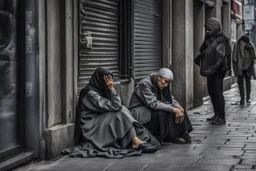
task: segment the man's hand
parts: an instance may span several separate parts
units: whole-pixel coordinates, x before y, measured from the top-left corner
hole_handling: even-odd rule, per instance
[[[184,111],[182,111],[182,110],[178,108],[174,108],[175,118],[175,123],[178,124],[183,122],[184,120]]]
[[[180,106],[175,107],[183,111],[184,114],[184,109]]]
[[[112,76],[108,75],[109,76],[104,76],[104,79],[108,89],[111,91],[115,90],[114,89],[114,82]]]

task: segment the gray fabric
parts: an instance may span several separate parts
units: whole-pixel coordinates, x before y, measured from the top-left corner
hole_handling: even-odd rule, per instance
[[[173,74],[171,70],[167,68],[162,68],[158,71],[158,75],[164,78],[167,78],[173,80]]]
[[[242,65],[242,70],[247,70],[248,69],[250,65],[252,60],[251,55],[252,57],[251,52],[252,51],[244,49],[244,55]]]
[[[235,75],[238,76],[242,76],[243,74],[243,65],[243,61],[245,54],[244,48],[245,44],[240,38],[234,46],[232,57],[233,65],[233,70]],[[251,42],[249,42],[252,47],[252,48],[249,53],[250,55],[248,61],[246,62],[247,64],[250,63],[248,68],[247,69],[247,75],[250,76],[254,75],[254,59],[256,58],[255,51],[255,47],[253,43]],[[248,67],[246,66],[244,66],[244,67]]]
[[[89,110],[86,110],[86,114],[93,113],[94,116],[95,112],[101,113],[106,112],[113,111],[113,112],[121,110],[122,106],[122,103],[120,98],[116,93],[112,92],[109,100],[103,97],[98,93],[92,90],[91,90],[86,93],[87,98],[83,98],[82,102],[86,107]]]
[[[222,32],[222,25],[220,21],[216,18],[212,17],[213,18],[209,18],[206,22],[205,24],[205,28],[206,28],[210,30],[215,34],[213,35],[220,34],[218,33]]]
[[[122,105],[120,98],[116,93],[110,93],[110,100],[103,97],[96,91],[91,90],[84,94],[82,101],[82,106],[80,123],[81,135],[81,140],[80,145],[76,147],[71,149],[67,149],[61,152],[64,154],[68,154],[72,157],[95,157],[118,158],[122,158],[128,156],[141,155],[141,151],[137,151],[130,148],[132,139],[137,135],[141,140],[149,142],[155,145],[160,146],[159,142],[146,129],[133,118],[130,112],[127,108]]]

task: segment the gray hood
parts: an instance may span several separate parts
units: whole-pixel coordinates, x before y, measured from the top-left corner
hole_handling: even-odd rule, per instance
[[[209,29],[210,30],[214,33],[214,35],[218,34],[222,32],[222,25],[220,21],[216,18],[212,17],[213,18],[209,18],[206,22],[205,24],[205,28]]]

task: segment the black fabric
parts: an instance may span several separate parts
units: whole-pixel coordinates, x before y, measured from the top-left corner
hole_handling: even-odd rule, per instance
[[[207,78],[207,86],[209,95],[211,99],[215,115],[218,117],[225,119],[225,101],[223,93],[223,80],[225,76],[225,73],[224,73],[218,72],[220,73],[216,73],[208,77]]]
[[[108,76],[109,75],[113,77],[113,73],[107,69],[102,67],[98,67],[95,71],[93,75],[92,74],[90,81],[89,79],[89,84],[86,86],[82,92],[85,93],[89,91],[89,90],[93,90],[99,93],[103,96],[107,98],[109,98],[109,94],[110,92],[107,88],[106,84],[104,80],[104,76]]]
[[[155,136],[158,137],[160,137],[160,120],[159,116],[160,117],[158,112],[153,112],[155,111],[151,112],[151,118],[150,122],[149,122],[143,125]]]
[[[247,74],[247,70],[243,70],[243,72],[242,70],[243,74],[242,76],[238,76],[238,81],[237,81],[238,83],[240,95],[241,99],[245,99],[244,96],[245,98],[244,87],[244,81],[245,79],[246,89],[246,97],[249,98],[250,98],[251,88],[251,76],[248,76]]]
[[[229,38],[224,35],[220,30],[219,32],[214,35],[216,36],[209,38],[211,39],[205,39],[201,46],[199,50],[200,54],[196,56],[195,60],[194,58],[194,63],[200,67],[200,74],[203,76],[209,76],[213,74],[217,71],[220,70],[224,72],[225,72],[229,69],[231,69],[228,65],[227,63],[228,59],[231,59],[231,47],[229,42]]]
[[[209,76],[213,74],[218,70],[223,70],[221,71],[225,72],[229,69],[227,63],[227,59],[230,59],[231,55],[231,49],[229,41],[229,38],[227,37],[223,34],[221,22],[216,18],[211,18],[206,21],[205,28],[211,31],[212,31],[212,37],[208,38],[206,38],[199,49],[200,53],[194,60],[195,64],[199,66],[200,68],[200,74],[203,76]]]
[[[153,111],[151,114],[151,119],[149,123],[143,125],[154,135],[154,136],[159,137],[160,140],[164,142],[174,142],[175,138],[190,138],[189,132],[192,131],[192,126],[188,118],[187,113],[185,113],[185,121],[181,123],[177,124],[175,122],[175,115],[170,115],[169,113],[161,111]]]
[[[253,47],[248,43],[246,43],[244,47],[245,50],[251,50]]]
[[[214,36],[214,34],[209,32],[205,33],[205,40],[209,40],[210,38]]]
[[[246,43],[249,43],[250,41],[249,37],[245,35],[243,35],[243,37],[242,35],[240,39]]]

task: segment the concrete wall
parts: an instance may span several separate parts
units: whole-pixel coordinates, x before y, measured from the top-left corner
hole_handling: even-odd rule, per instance
[[[231,2],[227,3],[228,2],[223,2],[222,11],[222,22],[224,34],[229,37],[231,36],[231,25],[230,27],[231,23]]]
[[[194,56],[193,37],[193,1],[181,0],[177,1],[173,1],[172,8],[173,11],[172,14],[172,67],[174,74],[173,89],[173,93],[176,98],[181,104],[184,108],[188,109],[193,107],[193,67],[194,69],[193,60]]]
[[[171,68],[172,62],[172,55],[171,57],[172,51],[172,31],[172,0],[162,0],[163,2],[163,12],[162,10],[163,16],[163,38],[162,36],[163,42],[163,67],[170,68]]]
[[[42,81],[45,81],[45,85],[40,87],[40,97],[43,101],[40,105],[40,113],[45,116],[45,123],[43,116],[40,122],[45,124],[43,125],[44,130],[45,148],[46,159],[50,159],[60,155],[61,150],[72,146],[73,142],[74,126],[73,122],[74,118],[74,75],[74,64],[75,54],[73,52],[75,51],[74,44],[74,25],[74,15],[75,13],[73,7],[74,0],[52,0],[50,1],[40,1],[39,6],[40,11],[39,20],[41,32],[39,38],[39,47],[41,58],[45,57],[45,60],[41,59],[39,63],[43,65],[40,71],[40,83],[44,84]],[[41,153],[43,150],[44,140],[41,144]]]
[[[46,46],[45,39],[46,35],[45,24],[45,8],[37,8],[39,9],[38,14],[39,21],[38,22],[40,30],[38,34],[39,34],[39,99],[39,121],[40,119],[39,126],[40,146],[39,153],[39,157],[40,159],[44,159],[45,157],[45,146],[44,131],[45,127],[46,101],[46,55]],[[45,0],[40,0],[42,1],[38,1],[38,6],[40,7],[44,7],[45,5]]]
[[[47,86],[48,88],[46,89],[47,93],[47,126],[50,127],[57,124],[60,124],[62,120],[61,116],[62,112],[62,107],[60,102],[62,101],[61,92],[61,60],[62,56],[61,47],[61,33],[60,29],[61,27],[60,18],[61,14],[60,9],[61,5],[60,4],[60,0],[53,0],[49,1],[46,1],[46,19],[47,35],[46,33],[47,41],[47,58]]]
[[[194,6],[194,59],[199,53],[199,49],[201,45],[204,40],[204,32],[205,14],[205,7],[204,3],[195,3]],[[203,78],[200,74],[200,68],[194,64],[194,94],[193,107],[198,106],[203,104],[203,92],[205,85],[202,83],[204,83]]]
[[[133,92],[134,90],[135,83],[133,79],[129,79],[131,80],[125,80],[121,81],[120,90],[120,96],[123,101],[124,105],[124,106],[128,107],[129,105],[130,100]]]

